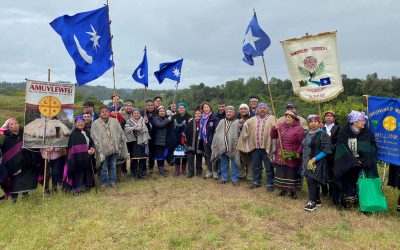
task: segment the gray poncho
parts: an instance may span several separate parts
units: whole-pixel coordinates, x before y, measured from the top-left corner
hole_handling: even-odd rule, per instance
[[[240,156],[238,148],[237,150],[237,145],[240,132],[238,120],[228,120],[225,118],[218,123],[211,146],[212,152],[211,157],[211,161],[217,160],[222,154],[226,154],[230,158],[234,160],[236,164],[240,165]]]

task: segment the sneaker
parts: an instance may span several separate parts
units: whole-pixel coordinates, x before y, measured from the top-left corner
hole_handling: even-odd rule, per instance
[[[317,207],[322,207],[322,205],[321,200],[317,200],[315,204],[316,204]]]
[[[305,206],[304,208],[305,210],[310,212],[316,210],[316,206],[315,202],[309,201]]]
[[[213,173],[211,172],[207,172],[205,176],[204,175],[204,179],[208,179],[213,177]]]
[[[268,191],[266,192],[273,192],[274,190],[274,186],[267,186],[266,190]]]
[[[194,177],[194,174],[189,174],[188,173],[187,178],[190,178]]]
[[[251,189],[252,189],[258,188],[262,185],[253,183],[248,187]]]
[[[219,179],[218,172],[213,172],[213,178],[214,180],[218,180]]]

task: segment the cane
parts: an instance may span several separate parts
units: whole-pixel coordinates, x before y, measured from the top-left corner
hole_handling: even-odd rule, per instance
[[[382,180],[382,192],[384,188],[385,177],[386,173],[386,168],[387,164],[388,163],[384,162],[384,166]]]

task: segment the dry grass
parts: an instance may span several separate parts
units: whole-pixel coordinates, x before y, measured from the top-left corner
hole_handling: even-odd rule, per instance
[[[311,248],[340,249],[400,249],[400,216],[394,209],[397,191],[386,190],[390,205],[390,212],[377,215],[366,216],[356,211],[340,211],[331,206],[327,200],[323,200],[325,206],[312,213],[307,213],[303,209],[307,194],[302,190],[298,200],[292,200],[287,197],[277,197],[277,192],[267,194],[264,188],[249,190],[244,182],[238,187],[219,184],[213,181],[197,178],[169,177],[143,181],[126,180],[120,184],[118,190],[110,189],[97,194],[94,190],[77,198],[60,193],[43,201],[38,190],[28,199],[20,199],[16,205],[12,205],[8,202],[0,204],[0,219],[2,227],[0,231],[0,248],[21,249],[65,248],[74,249],[129,249],[273,249],[307,249]]]

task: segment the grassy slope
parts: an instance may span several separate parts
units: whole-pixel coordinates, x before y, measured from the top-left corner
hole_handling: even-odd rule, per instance
[[[312,214],[302,210],[307,196],[303,190],[297,200],[292,200],[287,197],[277,197],[277,192],[267,194],[264,188],[250,191],[244,183],[237,187],[230,185],[224,185],[194,177],[190,180],[182,177],[167,177],[169,178],[136,182],[129,179],[120,184],[118,190],[108,189],[97,194],[93,191],[78,197],[60,194],[42,200],[40,193],[36,192],[28,199],[20,199],[16,205],[12,205],[8,202],[0,204],[0,219],[2,227],[0,231],[0,248],[7,247],[14,249],[63,248],[75,249],[90,248],[112,248],[173,249],[177,248],[206,249],[214,248],[233,249],[297,248],[295,249],[322,248],[331,249],[350,248],[395,249],[400,247],[400,214],[394,211],[398,191],[386,189],[390,210],[387,214],[366,216],[356,211],[339,211],[323,199],[325,205]]]

